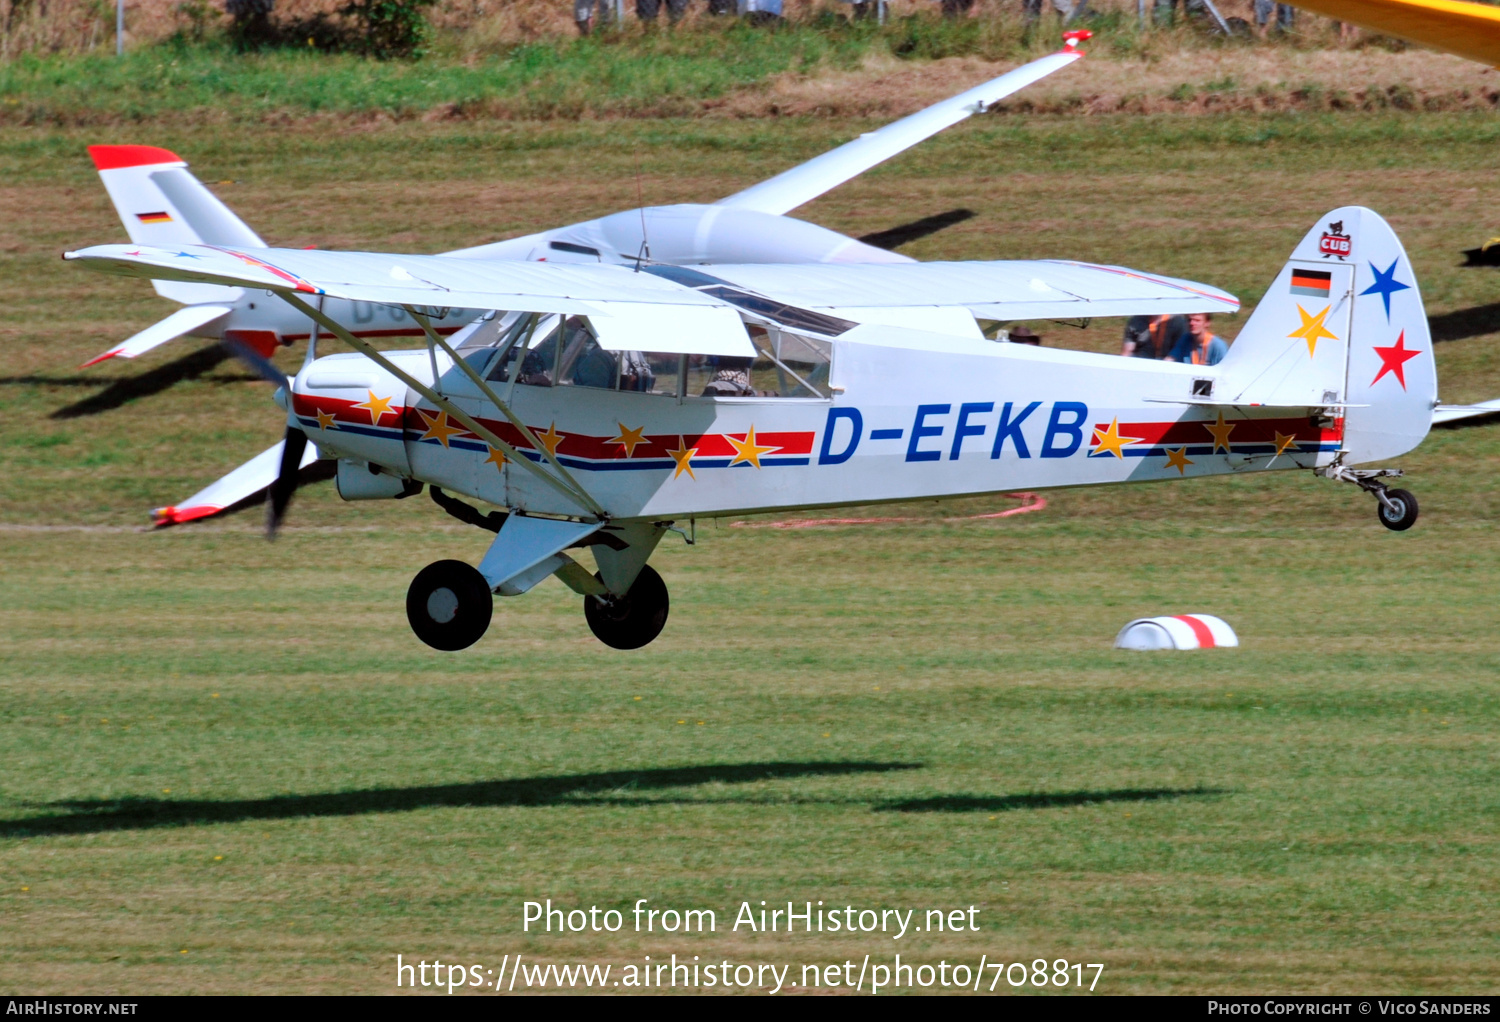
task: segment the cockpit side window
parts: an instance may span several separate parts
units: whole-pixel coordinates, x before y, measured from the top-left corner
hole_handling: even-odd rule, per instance
[[[831,366],[832,342],[751,324],[747,329],[757,352],[756,357],[692,355],[688,357],[687,395],[706,398],[753,397],[823,398],[828,396],[828,379]]]

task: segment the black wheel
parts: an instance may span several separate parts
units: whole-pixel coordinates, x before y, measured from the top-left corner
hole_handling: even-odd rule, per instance
[[[645,565],[627,595],[623,597],[584,597],[585,616],[590,628],[598,639],[612,648],[625,650],[641,648],[654,640],[664,628],[669,612],[668,589],[660,576],[651,566]]]
[[[425,643],[434,648],[447,651],[461,650],[477,642],[487,630],[493,611],[493,598],[488,583],[476,568],[462,561],[442,560],[429,565],[417,574],[409,588],[406,601],[408,619],[414,633]]]
[[[1384,495],[1394,507],[1389,508],[1383,503],[1377,501],[1377,514],[1382,525],[1393,531],[1406,531],[1417,521],[1419,511],[1416,499],[1411,492],[1401,489],[1388,489]]]

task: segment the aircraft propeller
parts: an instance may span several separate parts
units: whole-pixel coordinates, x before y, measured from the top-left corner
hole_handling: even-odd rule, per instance
[[[260,353],[244,342],[229,335],[220,339],[220,344],[228,351],[259,376],[278,387],[286,387],[288,383],[286,375],[272,363],[270,359]]]
[[[277,477],[269,488],[267,502],[267,540],[274,540],[289,503],[298,485],[301,460],[308,441],[307,435],[299,428],[289,425],[285,434],[281,461]]]

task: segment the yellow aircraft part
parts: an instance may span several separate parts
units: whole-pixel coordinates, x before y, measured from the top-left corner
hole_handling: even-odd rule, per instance
[[[1500,7],[1460,0],[1296,0],[1295,6],[1381,33],[1419,43],[1493,66],[1500,66]]]

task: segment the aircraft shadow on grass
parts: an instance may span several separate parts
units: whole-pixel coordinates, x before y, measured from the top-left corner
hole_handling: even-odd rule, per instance
[[[1429,317],[1428,321],[1432,339],[1435,343],[1465,339],[1486,334],[1500,332],[1500,303],[1493,303]]]
[[[185,381],[199,378],[233,357],[226,349],[214,344],[140,374],[116,380],[100,392],[56,410],[49,417],[56,421],[91,416],[116,409],[133,400],[157,394]],[[37,377],[28,381],[10,380],[0,382],[31,382],[45,386],[70,385],[100,385],[98,377],[70,377],[58,379]],[[219,378],[222,382],[259,382],[259,376],[237,373]]]
[[[645,797],[642,792],[702,785],[917,770],[923,763],[864,761],[758,762],[537,777],[459,784],[359,790],[241,800],[175,800],[144,798],[57,801],[29,807],[68,811],[0,823],[0,838],[36,837],[306,817],[334,817],[446,807],[717,805],[866,805],[875,811],[922,812],[989,812],[1056,807],[1115,801],[1144,801],[1222,794],[1218,789],[1131,789],[990,797],[964,795],[886,802],[847,797],[753,796],[742,798]]]
[[[1064,807],[1111,802],[1147,802],[1189,797],[1207,797],[1227,794],[1225,789],[1196,787],[1189,789],[1156,788],[1152,789],[1122,789],[1057,793],[1037,793],[997,796],[953,795],[885,803],[875,806],[876,811],[899,812],[942,812],[946,813],[983,812],[997,813],[1007,811]]]

